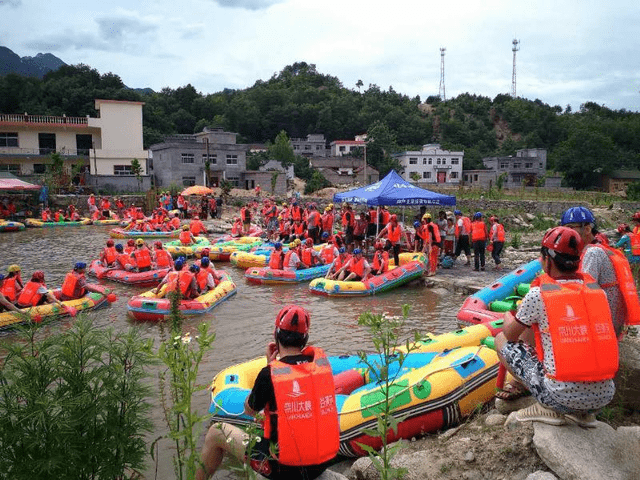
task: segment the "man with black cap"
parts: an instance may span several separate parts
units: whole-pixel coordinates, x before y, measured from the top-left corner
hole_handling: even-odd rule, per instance
[[[267,365],[259,372],[252,390],[245,402],[245,413],[252,416],[263,410],[265,414],[263,437],[250,450],[244,451],[249,436],[237,427],[223,423],[213,424],[207,433],[202,451],[202,463],[204,467],[196,473],[196,480],[203,480],[210,477],[220,465],[225,452],[249,463],[252,468],[266,478],[289,480],[315,479],[327,468],[336,456],[339,444],[339,427],[335,403],[333,379],[329,362],[321,348],[307,346],[310,318],[309,314],[304,308],[294,305],[287,305],[280,310],[275,321],[274,342],[268,343],[266,351]]]

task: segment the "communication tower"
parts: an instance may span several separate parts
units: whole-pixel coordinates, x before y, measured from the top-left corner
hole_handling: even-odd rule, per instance
[[[446,48],[440,48],[441,56],[441,72],[439,90],[439,95],[442,100],[442,101],[446,101],[445,86],[445,78],[444,59]]]
[[[519,49],[519,45],[520,41],[516,39],[515,38],[512,42],[513,60],[512,83],[512,90],[511,95],[514,99],[515,98],[517,97],[516,88],[516,53]]]

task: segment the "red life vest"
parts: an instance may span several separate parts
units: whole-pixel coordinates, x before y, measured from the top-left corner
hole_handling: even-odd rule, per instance
[[[557,282],[546,274],[542,274],[531,284],[540,286],[541,295],[545,305],[555,362],[555,375],[547,371],[546,375],[559,381],[576,382],[590,382],[607,380],[613,378],[618,369],[618,345],[605,292],[600,288],[592,277],[586,274],[578,274],[578,278],[585,282]],[[536,348],[539,358],[543,361],[544,355],[539,326],[533,325],[536,341]]]
[[[197,236],[198,235],[202,232],[206,232],[206,229],[201,221],[197,220],[195,220],[190,223],[190,231],[193,235]]]
[[[166,250],[162,249],[163,250],[157,250],[155,251],[156,259],[156,263],[157,267],[161,268],[170,267],[172,258],[171,256]]]
[[[182,230],[179,235],[179,239],[182,244],[188,245],[192,243],[191,239],[192,235],[190,231],[188,230]]]
[[[190,289],[191,283],[195,275],[189,271],[183,271],[178,272],[177,285],[183,297],[187,297]]]
[[[362,277],[364,276],[364,265],[365,261],[364,257],[361,257],[358,261],[354,256],[351,260],[351,264],[348,268],[350,272],[355,273],[359,276]]]
[[[114,263],[117,257],[117,252],[114,247],[106,247],[104,250],[104,258],[108,266]]]
[[[302,259],[301,257],[302,262],[309,266],[309,267],[313,267],[315,263],[315,257],[312,252],[314,251],[312,247],[307,247],[302,250]]]
[[[381,211],[382,219],[382,223],[384,224],[388,224],[390,220],[390,214],[388,210],[385,209]]]
[[[471,237],[472,241],[482,241],[486,240],[487,235],[486,234],[486,226],[483,220],[477,220],[471,223]]]
[[[334,384],[330,364],[321,348],[308,346],[302,351],[303,355],[313,356],[311,362],[292,365],[276,360],[270,363],[271,376],[277,407],[277,424],[278,462],[284,465],[297,466],[304,466],[321,464],[335,457],[339,447],[339,427],[337,411],[335,403]],[[272,414],[269,406],[265,410],[264,433],[266,438],[271,438],[275,435],[271,430]]]
[[[80,274],[74,271],[71,271],[66,275],[62,285],[61,292],[64,296],[71,298],[78,298],[82,297],[85,293],[84,288],[79,288],[78,285],[79,280],[85,276]]]
[[[305,230],[305,227],[303,223],[298,223],[300,224],[294,224],[293,227],[294,234],[299,236],[303,234]]]
[[[284,254],[283,268],[291,267],[295,269],[297,267],[296,265],[290,266],[290,260],[291,256],[294,252],[294,250],[293,249],[289,249],[285,255]]]
[[[342,268],[351,258],[351,256],[347,254],[343,258],[339,255],[335,258],[334,263],[334,271],[336,272]]]
[[[295,222],[296,219],[297,220],[302,220],[302,209],[298,206],[296,205],[291,207],[291,216]]]
[[[629,237],[631,247],[631,251],[632,255],[636,256],[640,255],[640,234],[636,234],[631,233],[627,234]]]
[[[283,265],[284,253],[280,250],[274,250],[271,254],[269,260],[269,268],[275,270],[283,270]]]
[[[614,268],[615,273],[618,286],[622,295],[626,310],[625,315],[625,325],[640,325],[640,302],[635,285],[635,282],[628,261],[623,253],[616,249],[602,244],[593,244],[587,246],[588,248],[597,247],[602,248],[607,254]],[[603,288],[611,285],[602,285]],[[586,252],[587,248],[585,248],[582,253]]]
[[[344,230],[345,230],[349,227],[354,227],[355,221],[353,212],[349,210],[348,210],[343,213],[342,218],[342,225]]]
[[[179,271],[170,271],[165,278],[166,278],[166,288],[165,293],[169,293],[175,291],[177,288],[178,283]]]
[[[232,232],[231,232],[233,236],[239,235],[242,231],[242,222],[240,221],[236,221],[232,227]]]
[[[18,286],[17,281],[17,277],[13,276],[14,277],[8,277],[3,280],[2,285],[0,289],[1,292],[9,301],[14,302],[17,297]]]
[[[334,221],[334,217],[333,213],[329,212],[326,212],[322,217],[322,227],[323,231],[328,231],[326,232],[332,233],[332,230]]]
[[[151,267],[151,257],[148,249],[144,248],[140,248],[135,250],[134,250],[133,254],[136,260],[136,265],[138,269],[142,268]]]
[[[117,255],[116,263],[117,267],[121,268],[122,269],[126,269],[126,266],[130,264],[130,254],[124,253]]]
[[[196,280],[200,288],[201,292],[203,292],[207,289],[208,285],[207,281],[209,273],[209,271],[204,269],[202,269],[197,273],[196,278]]]
[[[440,231],[437,225],[432,223],[428,223],[430,224],[427,224],[427,230],[429,233],[431,237],[431,243],[439,243],[441,240]],[[429,225],[432,226],[432,230],[428,229]]]
[[[468,217],[464,216],[460,218],[462,218],[464,232],[460,232],[461,235],[468,235],[471,233],[472,227],[471,221]]]
[[[360,236],[365,234],[368,225],[367,221],[363,219],[364,220],[358,220],[355,222],[354,231],[354,235]]]
[[[333,244],[329,244],[322,248],[320,252],[320,257],[324,260],[325,264],[329,264],[333,261],[335,253],[335,248]]]
[[[35,306],[39,303],[43,296],[43,294],[38,294],[37,292],[40,287],[45,286],[41,283],[37,282],[29,281],[25,286],[18,297],[17,301],[18,307],[24,307]]]
[[[394,229],[393,223],[392,225],[391,221],[387,226],[387,237],[389,241],[393,244],[396,244],[400,239],[402,231],[400,224],[396,224]]]

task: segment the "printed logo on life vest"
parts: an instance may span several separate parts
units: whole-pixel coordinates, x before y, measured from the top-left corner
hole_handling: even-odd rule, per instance
[[[305,395],[305,393],[301,391],[299,383],[298,383],[295,379],[292,384],[292,392],[288,393],[288,396],[295,398]]]
[[[574,311],[571,305],[567,304],[566,307],[566,313],[564,317],[561,319],[564,321],[571,322],[577,320],[579,317],[576,316]]]

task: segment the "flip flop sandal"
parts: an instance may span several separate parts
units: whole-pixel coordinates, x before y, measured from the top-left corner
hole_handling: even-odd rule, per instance
[[[535,403],[526,408],[516,412],[516,419],[520,422],[535,421],[551,425],[555,425],[558,426],[567,424],[565,416],[555,411],[545,407],[539,403]]]
[[[495,394],[495,397],[506,401],[512,401],[525,396],[529,396],[531,394],[525,387],[518,384],[509,383],[505,383],[502,389],[497,391]]]

